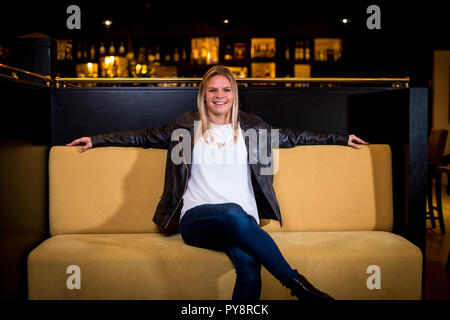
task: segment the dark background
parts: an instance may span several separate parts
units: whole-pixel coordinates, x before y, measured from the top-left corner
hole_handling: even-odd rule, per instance
[[[286,1],[282,0],[269,2],[253,1],[166,1],[136,0],[117,2],[64,0],[59,2],[39,1],[12,1],[2,5],[0,13],[0,41],[11,41],[18,36],[32,32],[40,32],[55,38],[82,39],[102,39],[122,37],[207,36],[273,36],[342,37],[344,42],[343,60],[344,76],[400,77],[411,76],[411,85],[427,86],[432,77],[433,50],[450,49],[450,39],[448,35],[447,12],[442,1]],[[68,30],[66,26],[67,7],[72,4],[80,5],[81,12],[81,30]],[[366,21],[369,16],[366,12],[368,5],[377,4],[381,10],[381,30],[369,30],[366,26]],[[106,18],[112,19],[114,25],[106,31],[101,21]],[[341,18],[347,18],[352,21],[346,25],[341,23]],[[231,22],[225,26],[221,21],[226,18]]]

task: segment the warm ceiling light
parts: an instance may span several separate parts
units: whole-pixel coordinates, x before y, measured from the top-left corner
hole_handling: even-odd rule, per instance
[[[109,27],[112,25],[112,21],[108,19],[107,19],[103,21],[103,24],[106,25],[104,26],[108,28]]]
[[[345,18],[340,21],[344,24],[346,24],[350,22],[350,19]]]

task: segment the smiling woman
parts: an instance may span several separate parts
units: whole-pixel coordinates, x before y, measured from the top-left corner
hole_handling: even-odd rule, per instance
[[[208,114],[211,121],[216,124],[226,124],[231,123],[231,111],[234,95],[231,89],[231,84],[229,80],[224,76],[220,75],[215,75],[209,82],[207,87],[206,96],[206,101],[208,109]]]
[[[200,119],[203,126],[199,127],[205,140],[209,140],[210,128],[210,122],[219,125],[231,124],[234,131],[234,141],[237,141],[237,137],[239,105],[238,86],[233,74],[228,68],[217,65],[208,70],[200,83],[197,101]]]
[[[153,221],[165,230],[172,221],[178,222],[181,235],[186,244],[197,247],[223,250],[234,263],[237,275],[232,300],[256,300],[260,298],[261,290],[261,267],[263,266],[299,299],[315,300],[332,299],[329,295],[320,291],[295,269],[290,266],[283,256],[274,240],[259,225],[261,215],[281,222],[281,214],[272,183],[273,174],[264,172],[265,164],[261,152],[254,163],[250,163],[249,153],[256,148],[245,139],[246,132],[254,132],[257,137],[273,129],[278,133],[279,148],[292,148],[298,145],[329,144],[358,147],[357,143],[368,144],[354,135],[315,132],[299,129],[276,129],[255,115],[239,111],[238,86],[233,74],[228,68],[218,65],[208,69],[200,84],[197,99],[198,113],[187,112],[174,121],[158,129],[150,129],[120,133],[105,134],[77,139],[68,145],[86,144],[80,151],[95,147],[116,146],[156,147],[168,149],[168,154],[172,154],[178,146],[172,142],[173,133],[179,129],[189,129],[183,140],[188,140],[187,147],[192,147],[193,163],[184,160],[183,164],[173,161],[167,161],[165,189]],[[195,160],[202,157],[205,152],[211,152],[210,159],[235,159],[231,163],[201,162]],[[230,157],[236,153],[239,157]]]

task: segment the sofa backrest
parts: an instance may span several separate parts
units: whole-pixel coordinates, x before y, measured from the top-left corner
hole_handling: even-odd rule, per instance
[[[266,231],[327,231],[350,230],[391,230],[393,221],[391,158],[389,145],[367,145],[358,150],[349,147],[335,146],[303,146],[290,149],[279,149],[278,171],[274,178],[274,186],[283,217],[283,229],[277,221],[261,220],[261,224]],[[80,233],[137,233],[160,232],[159,227],[153,223],[152,218],[163,191],[165,167],[167,151],[158,149],[123,148],[119,147],[95,148],[82,153],[77,152],[79,147],[54,146],[50,150],[49,169],[50,235]]]

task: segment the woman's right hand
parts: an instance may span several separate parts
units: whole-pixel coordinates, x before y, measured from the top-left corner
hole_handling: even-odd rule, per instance
[[[75,140],[70,143],[66,144],[66,146],[76,146],[80,145],[84,146],[79,150],[79,152],[83,152],[88,149],[92,148],[92,142],[90,137],[83,137]]]

